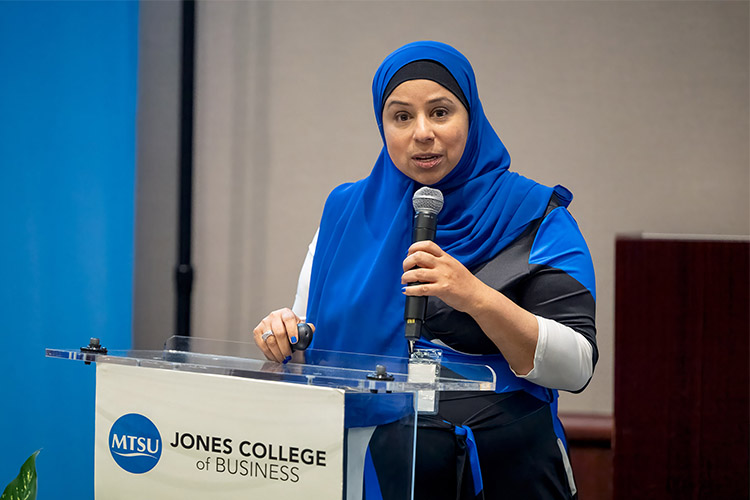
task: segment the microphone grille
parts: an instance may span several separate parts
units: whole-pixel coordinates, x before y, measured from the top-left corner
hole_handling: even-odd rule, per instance
[[[412,202],[415,212],[425,212],[437,215],[443,207],[444,201],[443,195],[440,190],[424,186],[420,188],[414,193]]]

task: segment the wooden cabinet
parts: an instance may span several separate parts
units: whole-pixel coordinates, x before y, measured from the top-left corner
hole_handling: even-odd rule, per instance
[[[749,483],[749,424],[748,344],[750,324],[749,270],[750,244],[746,241],[684,240],[632,237],[621,237],[616,241],[615,380],[614,498],[618,500],[647,499],[747,499]]]

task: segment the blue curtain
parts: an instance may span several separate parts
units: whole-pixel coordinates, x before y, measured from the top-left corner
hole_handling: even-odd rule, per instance
[[[93,499],[94,368],[81,363],[45,358],[44,347],[79,347],[98,336],[108,348],[123,349],[131,346],[134,232],[135,135],[138,34],[138,3],[134,1],[78,2],[0,2],[0,247],[0,458],[0,491],[18,472],[20,465],[34,450],[43,449],[37,459],[40,499]]]

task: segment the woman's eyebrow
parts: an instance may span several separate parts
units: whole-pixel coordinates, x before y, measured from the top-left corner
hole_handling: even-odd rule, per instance
[[[447,97],[441,96],[428,100],[426,104],[446,103],[451,104],[455,104],[451,99]],[[386,104],[386,108],[396,105],[407,106],[411,106],[411,103],[406,102],[397,100],[391,100]]]
[[[428,104],[434,104],[442,102],[450,104],[455,104],[451,98],[441,96],[427,101]]]
[[[386,108],[394,105],[409,106],[411,104],[403,101],[394,100],[391,100],[386,104]]]

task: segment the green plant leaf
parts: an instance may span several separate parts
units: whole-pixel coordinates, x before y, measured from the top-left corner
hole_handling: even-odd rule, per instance
[[[18,476],[8,484],[0,498],[0,500],[35,500],[37,496],[37,476],[35,464],[35,459],[41,450],[37,450],[25,461],[21,468]]]

